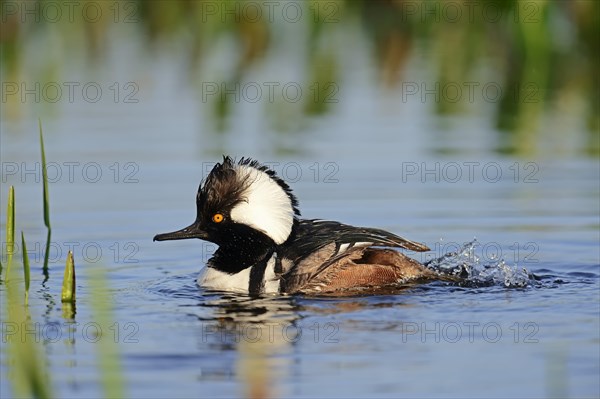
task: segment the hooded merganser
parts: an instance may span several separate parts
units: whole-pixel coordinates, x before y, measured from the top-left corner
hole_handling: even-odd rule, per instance
[[[420,280],[444,279],[415,260],[389,247],[397,247],[419,252],[428,251],[428,247],[380,229],[356,227],[332,221],[300,219],[297,200],[290,188],[274,171],[252,159],[244,158],[237,162],[225,155],[222,163],[217,163],[200,186],[196,197],[197,217],[194,223],[184,229],[154,236],[155,241],[198,238],[212,242],[219,246],[198,278],[198,285],[209,289],[241,292],[254,295],[265,294],[290,294],[299,293],[311,295],[349,294],[377,288],[399,285]]]

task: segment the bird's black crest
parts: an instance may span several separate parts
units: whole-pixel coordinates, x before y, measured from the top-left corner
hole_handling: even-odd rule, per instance
[[[208,206],[215,210],[230,209],[237,203],[244,200],[242,194],[251,182],[241,182],[235,170],[236,162],[229,156],[224,155],[222,163],[216,163],[206,178],[200,185],[197,196],[198,205]],[[300,212],[298,208],[298,201],[288,184],[276,174],[276,172],[255,160],[243,157],[236,163],[240,166],[248,166],[263,172],[273,179],[284,191],[290,199],[295,215],[300,217]]]

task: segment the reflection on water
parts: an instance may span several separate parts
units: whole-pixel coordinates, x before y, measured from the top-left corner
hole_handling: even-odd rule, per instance
[[[197,306],[211,308],[212,316],[207,320],[201,318],[201,342],[219,352],[233,350],[237,352],[235,372],[245,390],[244,397],[253,398],[285,397],[278,386],[278,382],[287,378],[290,374],[291,358],[285,355],[290,352],[290,348],[298,339],[298,327],[294,324],[300,317],[293,298],[265,298],[259,299],[240,296],[224,295],[217,298],[206,298]]]
[[[598,155],[600,122],[598,94],[600,59],[597,53],[600,3],[593,1],[481,1],[472,3],[415,0],[389,1],[343,0],[295,2],[253,2],[233,1],[163,1],[93,2],[98,18],[92,18],[78,8],[68,20],[66,11],[55,17],[42,2],[7,2],[3,10],[2,45],[3,117],[14,119],[31,115],[30,109],[40,104],[52,114],[63,112],[67,104],[96,102],[98,89],[119,104],[140,101],[156,89],[163,72],[152,78],[147,64],[163,63],[166,55],[178,75],[182,89],[191,88],[205,118],[203,132],[231,133],[239,129],[236,119],[250,111],[261,114],[269,129],[282,133],[305,130],[307,119],[334,113],[349,96],[367,96],[367,90],[359,83],[367,76],[366,85],[379,91],[378,97],[392,107],[408,108],[410,104],[428,104],[428,111],[439,118],[440,136],[455,123],[448,117],[488,113],[495,123],[487,127],[496,132],[499,152],[530,154],[539,152],[542,141],[559,135],[581,135],[580,152]]]
[[[330,318],[336,314],[348,316],[368,310],[405,306],[385,297],[324,299],[314,300],[298,297],[283,297],[251,298],[243,295],[229,294],[202,294],[196,306],[200,314],[192,313],[199,321],[197,332],[200,352],[214,352],[222,355],[229,352],[235,352],[235,364],[221,361],[211,365],[212,370],[202,373],[199,379],[207,381],[218,381],[232,373],[241,384],[244,397],[253,398],[285,397],[291,395],[285,385],[301,377],[298,367],[303,368],[298,363],[310,362],[310,357],[304,360],[300,354],[313,345],[320,352],[336,354],[348,344],[342,341],[342,324]],[[369,331],[392,330],[403,327],[401,321],[395,320],[390,324],[363,325],[349,320],[347,327],[358,332],[365,328]]]

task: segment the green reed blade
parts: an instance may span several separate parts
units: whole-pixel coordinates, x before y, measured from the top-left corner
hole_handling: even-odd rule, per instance
[[[49,277],[48,265],[50,249],[51,237],[51,231],[50,227],[47,231],[47,236],[45,250],[44,260],[43,271],[43,275],[45,276],[44,281],[45,283],[48,279]]]
[[[23,231],[21,231],[22,245],[22,250],[23,268],[24,272],[25,290],[25,304],[28,305],[28,300],[30,284],[30,268],[28,255]]]
[[[45,225],[49,230],[51,227],[50,225],[49,208],[48,179],[47,174],[45,153],[43,137],[41,119],[39,119],[39,129],[41,152],[41,163],[43,183],[43,205],[44,221]]]
[[[51,229],[49,211],[49,204],[48,181],[46,163],[46,159],[44,145],[42,128],[41,119],[39,119],[39,129],[41,153],[43,189],[43,204],[44,222],[48,230],[47,237],[45,254],[44,256],[43,273],[45,277],[45,282],[49,277],[48,269],[49,255],[50,244],[51,234]]]
[[[69,251],[67,257],[64,273],[62,289],[61,298],[61,302],[74,302],[76,295],[76,290],[75,267],[74,262],[73,255],[72,251]]]
[[[14,192],[14,187],[10,186],[9,190],[8,199],[7,215],[6,234],[7,261],[5,280],[8,281],[11,264],[14,251],[14,221],[15,215]]]

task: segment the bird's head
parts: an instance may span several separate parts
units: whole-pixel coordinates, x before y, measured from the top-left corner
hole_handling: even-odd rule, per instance
[[[295,219],[300,214],[297,200],[289,187],[274,171],[252,159],[243,158],[237,163],[230,157],[224,156],[223,161],[216,164],[200,186],[196,197],[197,215],[195,222],[186,228],[174,232],[156,235],[153,240],[158,241],[197,238],[213,242],[219,245],[240,240],[272,240],[274,244],[279,245],[286,241],[291,234]]]

